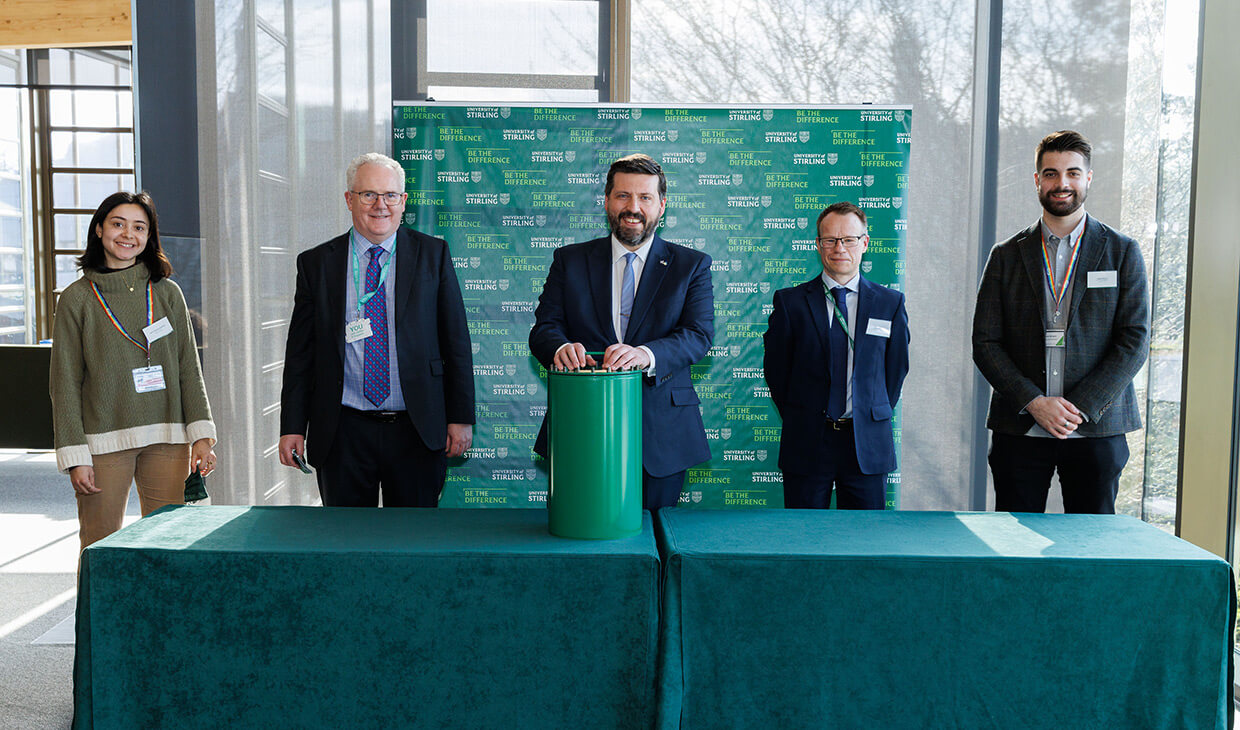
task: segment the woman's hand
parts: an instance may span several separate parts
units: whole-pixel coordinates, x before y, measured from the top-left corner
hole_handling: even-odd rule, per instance
[[[212,449],[212,439],[204,438],[196,441],[192,445],[190,461],[190,471],[197,470],[204,476],[208,475],[215,469],[216,457]]]
[[[99,493],[102,490],[96,486],[93,466],[81,465],[70,469],[69,474],[72,486],[77,494],[82,495],[87,495]]]

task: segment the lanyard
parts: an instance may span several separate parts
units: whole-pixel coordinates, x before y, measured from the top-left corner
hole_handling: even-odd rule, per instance
[[[91,286],[97,299],[116,330],[129,341],[143,351],[149,364],[150,360],[150,350],[149,345],[144,345],[139,342],[126,331],[119,321],[102,295],[96,284],[92,280]],[[152,291],[152,283],[148,280],[146,291],[146,301],[147,323],[148,327],[154,323]]]
[[[375,289],[362,295],[360,258],[357,251],[357,247],[350,241],[350,247],[353,264],[353,275],[355,291],[358,295],[357,310],[360,316],[365,305],[384,284],[386,280],[390,266],[394,257],[394,252],[388,256],[381,266],[377,284]]]
[[[854,339],[849,329],[846,319],[839,309],[834,296],[828,289],[827,292],[827,298],[831,305],[835,319],[842,328],[842,330],[847,337],[850,351],[854,350]]]
[[[1061,306],[1061,302],[1068,284],[1071,280],[1077,263],[1080,249],[1080,241],[1084,234],[1083,230],[1077,237],[1075,243],[1067,239],[1072,247],[1072,255],[1066,271],[1062,281],[1056,285],[1054,274],[1054,267],[1050,259],[1044,231],[1042,235],[1042,251],[1047,282],[1053,297],[1055,306],[1055,316],[1058,317]]]

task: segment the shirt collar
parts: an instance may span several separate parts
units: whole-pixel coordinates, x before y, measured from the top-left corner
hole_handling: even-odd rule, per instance
[[[614,234],[610,237],[611,247],[611,252],[613,265],[623,259],[624,255],[631,251],[617,240]],[[644,265],[653,243],[654,235],[651,235],[640,247],[633,251]]]
[[[1080,239],[1083,237],[1083,233],[1089,214],[1085,214],[1071,232],[1068,234],[1067,239],[1071,245],[1079,244]],[[1044,241],[1048,241],[1054,235],[1049,229],[1043,219],[1039,218],[1040,228],[1041,234]]]
[[[823,270],[821,277],[825,287],[828,291],[838,286],[844,286],[849,292],[856,293],[859,291],[860,272],[856,273],[848,282],[837,282]]]
[[[395,232],[378,244],[374,244],[358,233],[355,229],[350,229],[350,236],[351,245],[359,256],[366,254],[373,245],[379,245],[389,256],[392,252],[397,232]]]

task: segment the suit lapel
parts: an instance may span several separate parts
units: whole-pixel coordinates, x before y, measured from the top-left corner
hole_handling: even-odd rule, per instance
[[[856,355],[860,348],[861,339],[860,335],[867,331],[869,314],[873,307],[875,292],[875,285],[862,276],[858,283],[858,304],[854,319],[855,328],[852,333],[854,340],[854,369],[856,360]]]
[[[1048,326],[1044,293],[1044,261],[1042,251],[1042,243],[1040,222],[1036,222],[1033,226],[1026,230],[1018,243],[1018,247],[1034,300],[1039,303],[1037,308],[1044,331]]]
[[[594,304],[598,321],[605,340],[610,342],[615,336],[615,329],[611,314],[611,262],[609,238],[600,238],[593,241],[586,257],[587,274],[592,300]]]
[[[635,341],[633,334],[639,330],[674,259],[674,251],[659,237],[655,236],[642,271],[640,282],[635,293],[634,303],[625,340]]]
[[[409,233],[405,228],[400,227],[394,244],[395,266],[396,270],[394,322],[404,321],[403,315],[408,304],[411,290],[418,270],[417,259],[420,252],[414,244]]]
[[[351,244],[349,232],[333,241],[325,260],[325,270],[327,319],[330,332],[338,333],[336,340],[336,349],[342,365],[345,357],[345,345],[344,338],[346,278],[350,272],[349,248]]]
[[[832,314],[825,301],[826,291],[820,276],[808,281],[802,288],[802,292],[805,297],[816,335],[819,339],[822,350],[828,354],[828,373],[829,371],[830,347],[828,335],[828,328]]]
[[[1079,253],[1075,273],[1073,274],[1071,304],[1068,314],[1068,326],[1072,325],[1076,318],[1077,311],[1088,287],[1088,276],[1080,272],[1088,272],[1095,269],[1105,249],[1106,240],[1101,226],[1091,217],[1087,216],[1084,234],[1079,245],[1081,249]]]

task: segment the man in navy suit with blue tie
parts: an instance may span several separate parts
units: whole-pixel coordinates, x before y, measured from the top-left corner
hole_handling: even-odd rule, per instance
[[[903,293],[869,282],[858,271],[869,241],[865,212],[852,203],[840,201],[826,208],[817,220],[817,245],[824,273],[801,285],[777,291],[764,340],[764,372],[774,402],[782,418],[779,465],[783,473],[786,508],[828,508],[834,487],[837,507],[844,509],[883,509],[885,504],[886,475],[897,466],[891,418],[908,370],[909,329]]]
[[[637,368],[643,370],[643,508],[653,510],[678,503],[688,467],[710,459],[698,398],[690,379],[690,366],[706,355],[712,342],[714,313],[710,256],[666,241],[654,234],[666,206],[666,178],[658,163],[645,154],[634,154],[617,160],[609,169],[605,189],[605,208],[612,235],[557,249],[538,303],[529,340],[532,353],[547,369],[572,369],[596,365],[611,369]],[[547,456],[546,420],[534,446],[538,454]],[[589,352],[603,352],[600,363]]]

